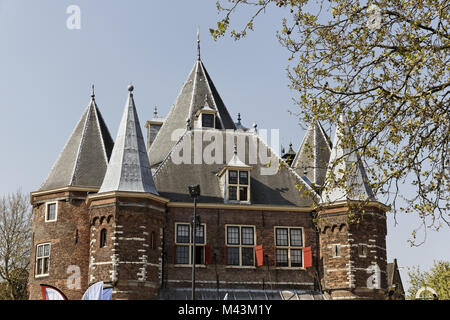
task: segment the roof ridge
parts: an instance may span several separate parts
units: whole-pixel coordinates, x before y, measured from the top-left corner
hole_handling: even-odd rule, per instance
[[[156,169],[154,174],[154,178],[156,178],[156,177],[163,166],[171,156],[174,151],[181,141],[190,131],[191,130],[185,130],[185,132],[180,137],[172,148],[164,159],[160,164],[157,169]]]
[[[92,111],[92,99],[87,108],[87,113],[85,121],[83,127],[83,131],[80,140],[77,152],[77,156],[73,167],[71,178],[69,185],[72,185],[78,165],[80,157],[83,147],[83,142],[85,138],[90,116]]]

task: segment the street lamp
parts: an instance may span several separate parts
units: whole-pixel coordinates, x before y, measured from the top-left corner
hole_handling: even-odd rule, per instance
[[[192,265],[192,300],[195,300],[195,273],[196,251],[196,232],[197,228],[200,224],[200,219],[197,218],[196,211],[196,203],[197,199],[200,195],[200,185],[193,185],[189,186],[189,192],[190,196],[194,199],[194,212],[191,221],[192,236],[193,242]]]

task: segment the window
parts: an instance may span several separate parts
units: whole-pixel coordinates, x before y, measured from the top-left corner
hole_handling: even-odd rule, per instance
[[[45,221],[48,222],[52,222],[57,220],[57,202],[53,202],[51,203],[47,203],[46,206]]]
[[[215,128],[215,116],[216,115],[207,113],[203,113],[201,114],[202,122],[202,127],[205,128]]]
[[[150,247],[152,250],[156,249],[155,244],[155,232],[152,231],[150,235]]]
[[[254,266],[254,256],[255,234],[255,226],[226,226],[226,246],[227,264],[231,266]]]
[[[107,244],[107,231],[106,229],[102,229],[100,233],[100,248],[104,248]]]
[[[37,245],[36,252],[36,276],[45,276],[49,274],[49,270],[50,248],[50,244],[48,243],[46,244]]]
[[[276,265],[280,267],[303,267],[303,228],[285,227],[276,227],[275,230],[276,259]]]
[[[175,226],[175,264],[184,264],[188,265],[192,264],[193,250],[193,244],[191,230],[191,225],[187,223],[177,223]],[[203,224],[196,228],[196,250],[195,257],[196,255],[195,264],[204,264],[205,258],[205,247],[206,243],[205,230],[206,226]]]
[[[362,257],[367,257],[367,245],[363,244],[361,244],[358,246],[359,256]]]
[[[242,170],[228,170],[228,200],[239,201],[249,201],[249,171],[245,170],[241,171]]]
[[[333,244],[332,247],[332,256],[335,257],[340,257],[341,253],[340,246],[339,244]]]

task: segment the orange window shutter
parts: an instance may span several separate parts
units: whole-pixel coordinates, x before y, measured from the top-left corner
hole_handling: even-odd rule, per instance
[[[310,245],[309,247],[305,247],[303,250],[304,260],[304,266],[305,268],[312,267],[312,249]]]
[[[255,246],[256,262],[257,266],[263,266],[263,246],[261,245],[257,246]]]
[[[211,248],[209,244],[208,243],[205,247],[205,265],[207,265],[211,264]]]

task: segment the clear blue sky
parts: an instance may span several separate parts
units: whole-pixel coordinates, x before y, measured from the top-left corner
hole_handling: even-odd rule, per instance
[[[226,105],[234,119],[241,112],[244,124],[249,127],[256,121],[259,128],[280,128],[281,144],[286,146],[291,142],[298,149],[304,133],[288,110],[295,111],[285,71],[288,55],[275,38],[275,32],[284,13],[279,10],[272,11],[256,23],[256,31],[238,43],[228,38],[213,42],[207,29],[214,26],[218,18],[214,0],[174,0],[170,1],[112,0],[0,0],[0,144],[1,148],[0,167],[0,196],[20,188],[26,193],[37,190],[45,178],[90,99],[90,87],[93,82],[96,87],[96,99],[113,137],[115,137],[127,94],[127,85],[132,82],[135,87],[135,99],[142,124],[153,116],[153,109],[156,104],[164,117],[174,102],[196,58],[196,27],[201,29],[202,59]],[[418,248],[410,248],[407,241],[413,228],[419,225],[417,217],[398,214],[399,225],[395,226],[390,216],[388,220],[387,252],[389,262],[396,256],[402,269],[403,283],[407,286],[406,267],[416,265],[429,269],[434,259],[450,260],[450,234],[448,228],[436,233],[429,233],[425,244]],[[68,30],[66,8],[73,3],[81,8],[81,30]]]

